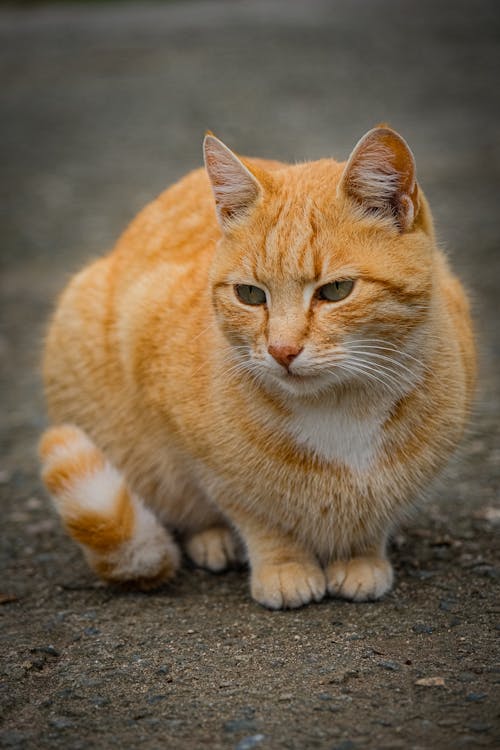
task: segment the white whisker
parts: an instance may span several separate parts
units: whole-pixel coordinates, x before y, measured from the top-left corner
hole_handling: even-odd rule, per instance
[[[358,349],[354,350],[351,349],[347,351],[351,355],[365,355],[370,362],[370,358],[376,358],[397,366],[406,372],[410,375],[413,380],[417,374],[405,365],[396,359],[383,355],[375,353],[367,352],[362,349]]]
[[[353,374],[360,375],[369,379],[374,380],[378,382],[386,389],[390,390],[393,386],[385,380],[382,379],[375,375],[371,369],[367,370],[356,365],[351,362],[347,363],[344,362],[338,365],[340,369],[344,369]]]

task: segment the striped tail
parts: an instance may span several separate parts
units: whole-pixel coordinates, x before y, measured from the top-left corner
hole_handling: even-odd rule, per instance
[[[79,428],[71,425],[61,425],[47,430],[40,441],[39,452],[42,464],[42,478],[53,499],[66,530],[81,546],[92,569],[102,578],[111,582],[130,582],[142,588],[152,588],[173,577],[180,564],[179,549],[168,532],[139,498],[130,493],[121,475]]]

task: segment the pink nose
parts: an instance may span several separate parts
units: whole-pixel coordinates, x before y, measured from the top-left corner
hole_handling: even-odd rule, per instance
[[[303,348],[296,345],[283,345],[279,344],[275,345],[271,344],[268,348],[268,351],[278,363],[288,368],[295,357],[301,352]]]

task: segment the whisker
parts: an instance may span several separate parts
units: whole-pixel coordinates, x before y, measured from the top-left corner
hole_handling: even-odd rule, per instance
[[[366,372],[376,373],[379,377],[385,378],[388,382],[392,382],[393,386],[397,388],[400,388],[402,384],[400,379],[391,371],[385,368],[381,365],[376,366],[364,361],[356,360],[349,360],[346,364],[357,367]]]
[[[409,380],[407,375],[398,371],[381,364],[362,359],[346,360],[343,356],[334,359],[330,358],[330,363],[336,362],[340,365],[344,364],[346,365],[355,366],[359,364],[365,371],[375,372],[379,375],[383,376],[384,375],[388,378],[399,388],[401,387],[402,383],[406,383],[408,385],[414,385],[414,374],[410,372],[413,379]]]
[[[191,341],[195,341],[205,334],[213,325],[213,322],[210,323],[210,324],[195,336],[191,339]]]
[[[371,353],[367,353],[364,349],[359,349],[353,350],[352,349],[348,350],[348,354],[361,355],[365,355],[369,358],[375,358],[383,360],[399,367],[410,375],[414,379],[416,375],[412,370],[402,363],[395,359],[381,354]]]
[[[339,365],[339,369],[344,369],[348,372],[358,375],[364,375],[362,376],[376,381],[380,383],[385,389],[391,389],[390,384],[374,375],[373,373],[365,371],[353,366],[352,363],[347,364],[343,363]]]
[[[381,339],[357,339],[352,343],[356,346],[362,345],[365,349],[377,349],[382,351],[384,350],[396,353],[401,356],[411,359],[426,369],[427,365],[421,360],[401,349],[391,342],[388,342]],[[347,344],[347,348],[349,348],[349,344]],[[376,344],[373,347],[372,344]]]

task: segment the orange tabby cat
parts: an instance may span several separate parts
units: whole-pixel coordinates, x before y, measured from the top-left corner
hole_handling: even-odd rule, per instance
[[[413,155],[403,138],[382,126],[364,135],[345,165],[329,159],[294,165],[238,157],[211,134],[204,143],[206,169],[191,173],[143,210],[123,235],[113,252],[76,275],[62,296],[47,338],[44,371],[50,415],[56,426],[46,432],[40,444],[44,479],[68,532],[80,544],[91,566],[103,579],[152,586],[172,577],[181,562],[177,541],[196,564],[218,572],[245,556],[250,564],[252,597],[269,608],[297,607],[328,594],[358,601],[378,598],[391,588],[394,573],[386,556],[387,537],[442,466],[461,437],[472,397],[475,363],[467,297],[436,245],[429,208],[416,180]]]

